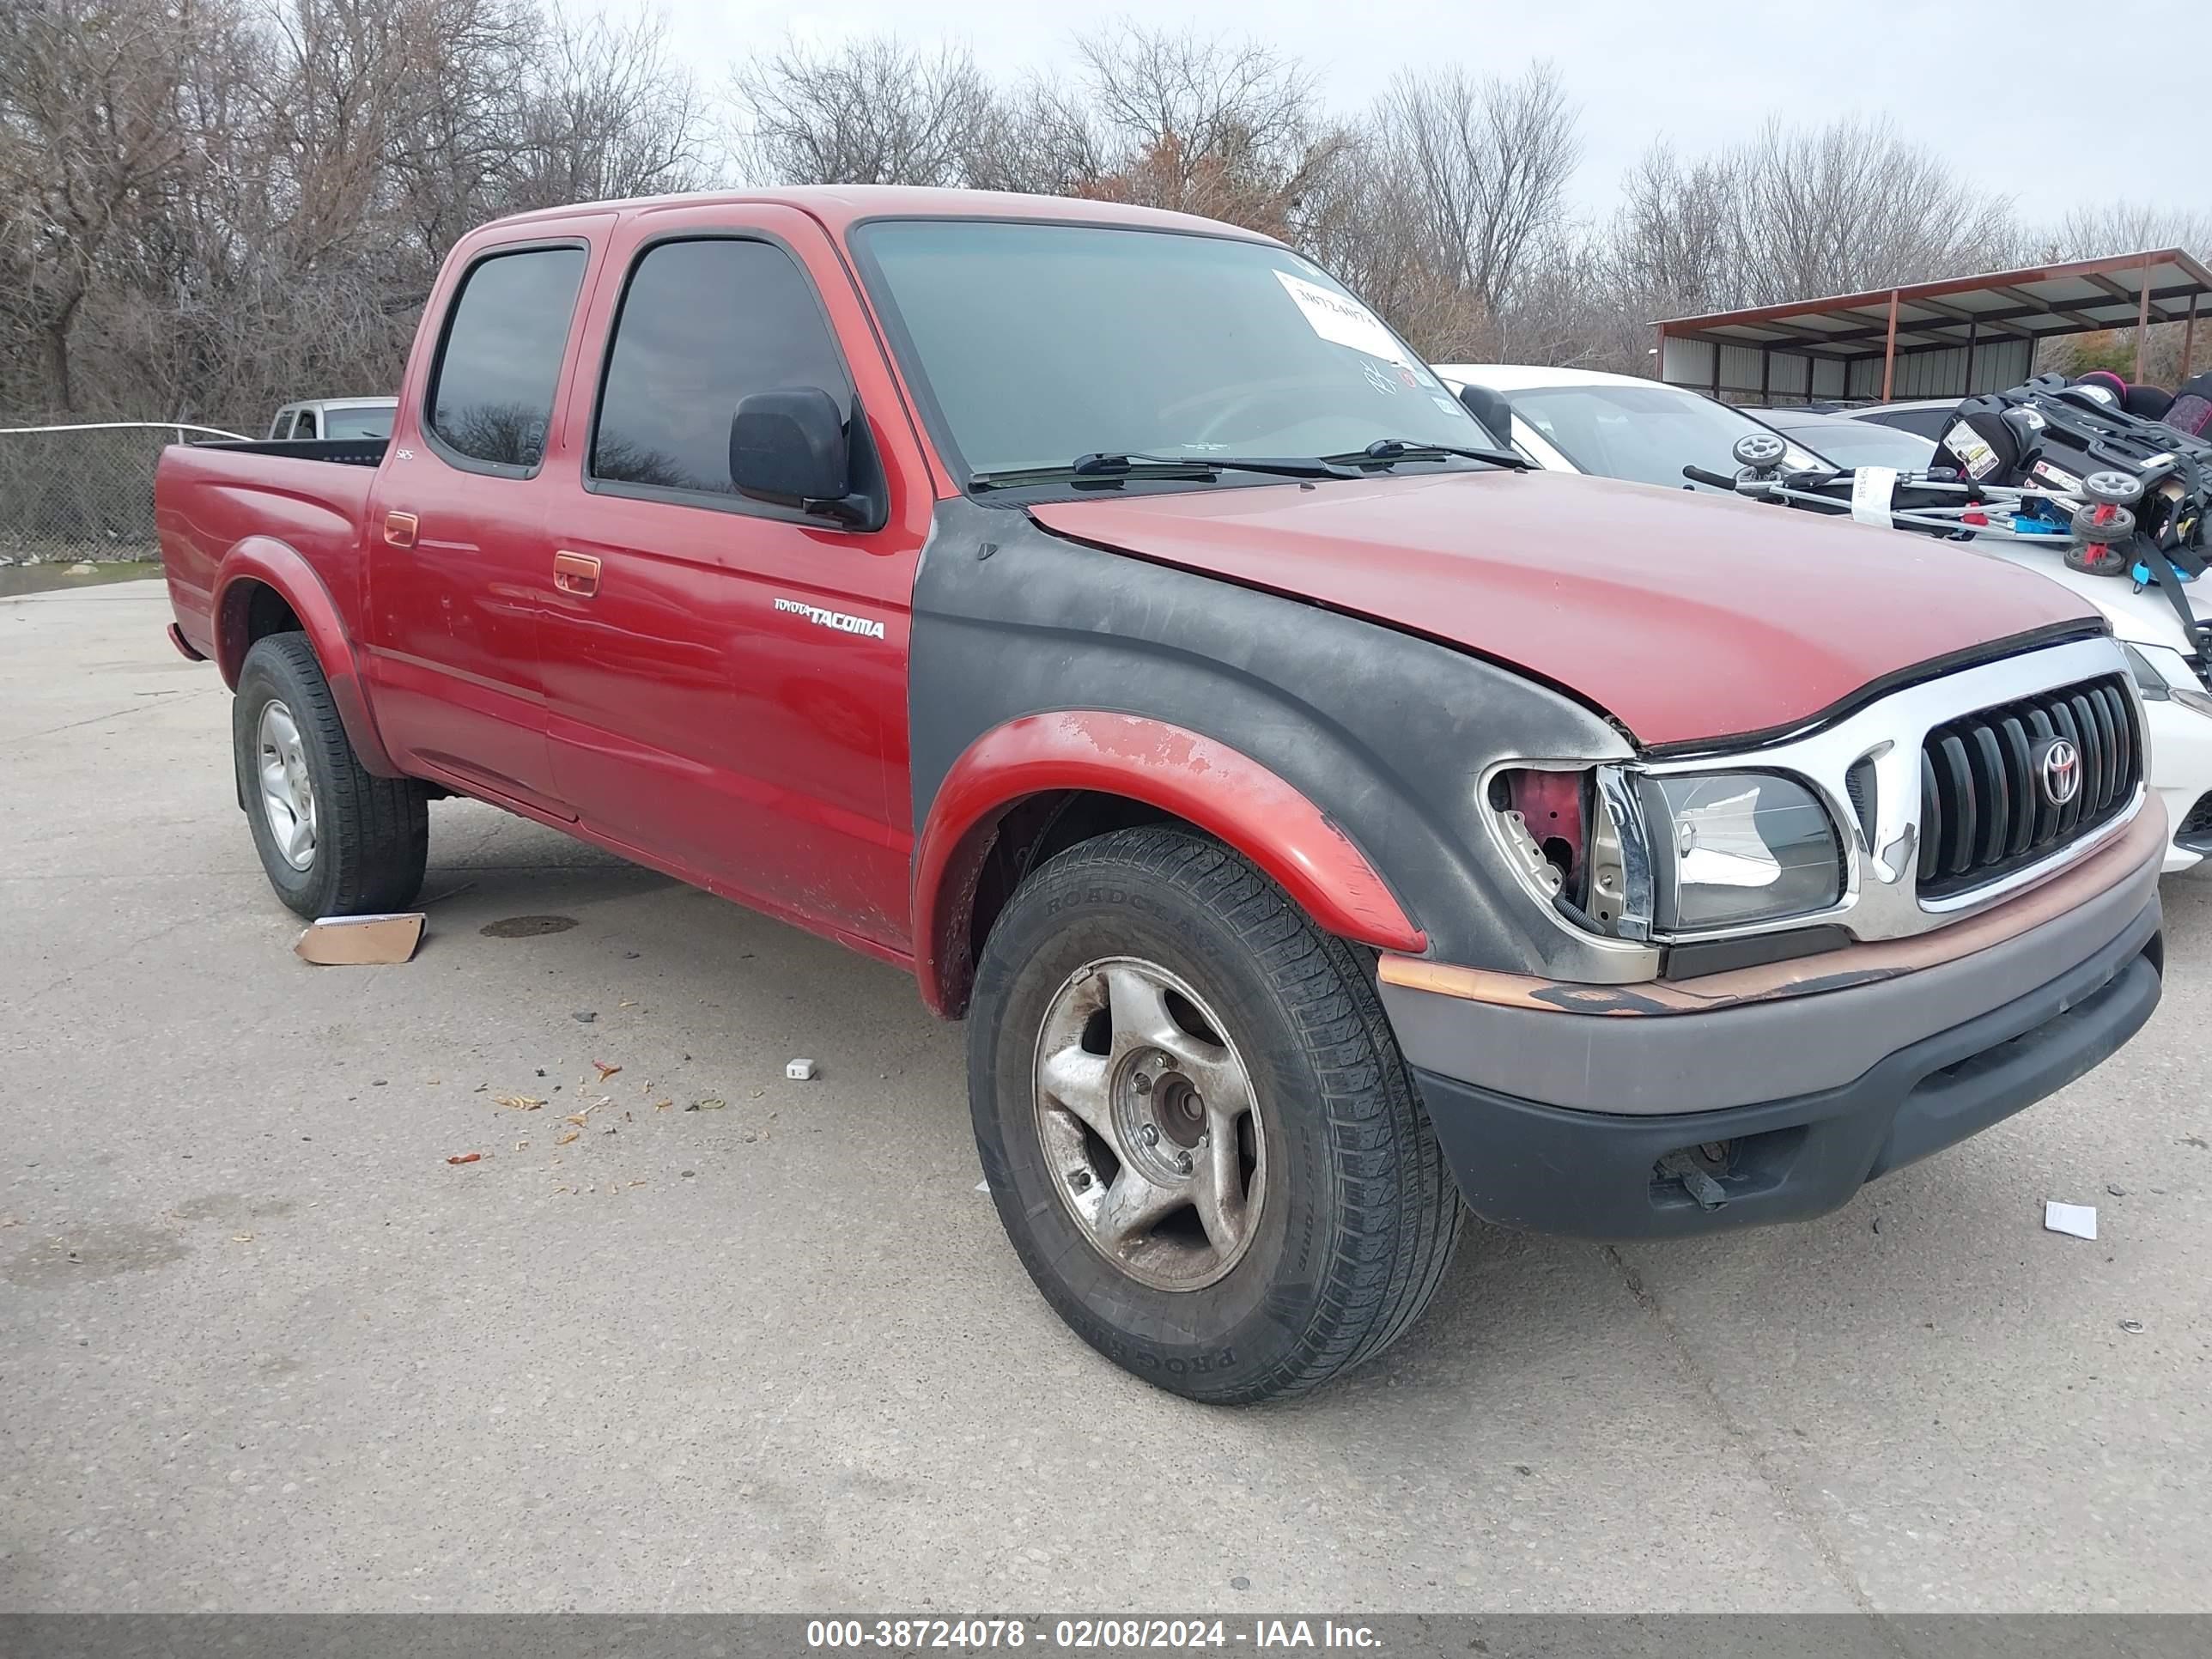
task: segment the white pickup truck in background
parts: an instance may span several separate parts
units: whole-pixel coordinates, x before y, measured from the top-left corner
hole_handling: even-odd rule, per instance
[[[1499,432],[1525,459],[1546,470],[1613,477],[1668,488],[1697,488],[1682,477],[1685,464],[1734,473],[1731,446],[1747,430],[1775,429],[1790,447],[1787,466],[1850,465],[1851,461],[1818,454],[1814,428],[1775,425],[1690,389],[1617,374],[1537,366],[1460,363],[1435,365],[1435,371],[1456,393],[1471,386],[1496,393],[1510,411],[1510,432]],[[2069,570],[2057,546],[2050,550],[1992,539],[1970,550],[2012,562],[2069,588],[2096,606],[2130,652],[2151,739],[2151,785],[2162,797],[2173,832],[2163,868],[2169,874],[2199,866],[2212,851],[2212,693],[2197,672],[2179,619],[2163,593],[2122,580]],[[2212,621],[2212,601],[2191,589],[2190,605],[2198,617]],[[1931,465],[1936,446],[1917,437],[1924,446]],[[1899,429],[1886,435],[1900,439],[1914,435]]]
[[[391,396],[307,399],[284,404],[274,415],[266,441],[345,440],[349,439],[389,440],[398,399]]]

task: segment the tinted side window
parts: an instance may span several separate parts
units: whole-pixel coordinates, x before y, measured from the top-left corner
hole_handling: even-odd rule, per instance
[[[665,242],[647,250],[634,270],[619,314],[604,382],[590,471],[605,480],[732,495],[727,452],[731,423],[738,400],[756,392],[806,386],[821,386],[844,403],[851,391],[838,350],[805,277],[788,254],[772,244],[731,239]]]
[[[487,258],[471,270],[452,308],[431,396],[428,425],[441,441],[466,456],[492,463],[532,468],[541,460],[555,391],[586,253],[579,247],[539,249]]]
[[[315,439],[318,435],[315,414],[312,411],[303,411],[300,412],[293,436],[297,439]]]
[[[1948,406],[1886,411],[1868,418],[1881,423],[1923,436],[1933,441],[1939,439],[1950,420],[1952,410]]]

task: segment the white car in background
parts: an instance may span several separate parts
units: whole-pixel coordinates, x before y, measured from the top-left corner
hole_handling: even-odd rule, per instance
[[[1516,365],[1437,364],[1434,370],[1480,417],[1528,462],[1545,470],[1589,473],[1672,488],[1708,488],[1683,479],[1685,464],[1733,475],[1732,444],[1747,430],[1779,429],[1694,391],[1629,376],[1591,371]],[[2060,550],[1991,541],[1970,550],[2014,562],[2067,586],[2093,603],[2110,621],[2115,636],[2128,647],[2143,700],[2151,755],[2150,783],[2164,801],[2173,836],[2163,867],[2170,874],[2199,866],[2212,851],[2212,696],[2191,665],[2190,644],[2166,594],[2153,588],[2136,592],[2126,580],[2074,572],[2064,566]],[[1788,446],[1787,466],[1816,466],[1832,464],[1807,446],[1813,431],[1780,430]],[[2212,621],[2212,600],[2196,590],[2212,586],[2209,576],[2189,590],[2191,608],[2199,617]]]

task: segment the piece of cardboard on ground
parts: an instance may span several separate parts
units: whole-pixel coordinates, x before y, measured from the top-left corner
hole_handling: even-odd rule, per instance
[[[295,946],[298,957],[316,965],[377,965],[403,963],[410,959],[423,933],[425,913],[415,912],[350,917],[326,917],[313,921],[303,931]]]

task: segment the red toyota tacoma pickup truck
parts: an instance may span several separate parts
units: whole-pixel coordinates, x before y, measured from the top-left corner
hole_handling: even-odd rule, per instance
[[[238,798],[277,894],[307,916],[401,908],[423,879],[431,800],[459,793],[556,827],[910,970],[932,1009],[968,1020],[972,1120],[1006,1231],[1043,1295],[1084,1340],[1139,1375],[1199,1399],[1249,1401],[1307,1389],[1383,1349],[1436,1289],[1463,1215],[1607,1239],[1808,1218],[2081,1076],[2141,1026],[2160,995],[2161,823],[2126,659],[2085,605],[2021,569],[1932,544],[1682,492],[1525,471],[1369,309],[1289,248],[1228,225],[1107,204],[975,194],[830,189],[596,204],[500,221],[461,242],[431,295],[388,442],[269,442],[168,449],[155,491],[178,643],[232,685]]]

